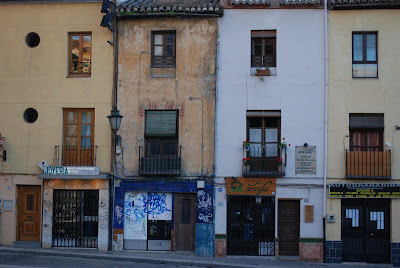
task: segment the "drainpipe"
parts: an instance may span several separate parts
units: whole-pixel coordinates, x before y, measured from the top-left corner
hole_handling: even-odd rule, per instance
[[[116,173],[116,133],[113,133],[113,162],[112,166],[113,168],[113,172],[111,180],[109,185],[110,189],[109,200],[109,239],[108,250],[112,252],[112,244],[114,232],[113,224],[114,212],[115,183]],[[114,50],[114,63],[113,78],[114,82],[113,89],[114,90],[113,95],[113,108],[117,109],[117,101],[118,101],[117,97],[118,75],[118,38],[117,15],[117,4],[116,0],[111,3],[114,5],[114,20],[113,24],[114,28],[113,35],[113,43],[112,43]]]
[[[326,261],[325,245],[326,243],[326,202],[327,194],[326,196],[327,178],[327,152],[328,146],[327,142],[328,136],[327,130],[328,132],[328,74],[329,76],[328,69],[328,40],[329,42],[328,35],[328,14],[327,1],[329,0],[324,0],[324,8],[325,44],[325,95],[324,127],[324,162],[323,193],[323,258],[324,264]]]

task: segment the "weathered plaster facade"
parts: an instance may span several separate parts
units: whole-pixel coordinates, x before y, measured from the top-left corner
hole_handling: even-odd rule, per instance
[[[197,194],[197,209],[191,212],[197,215],[201,209],[201,200],[205,195],[210,203],[206,204],[211,214],[207,214],[208,218],[198,217],[195,223],[195,255],[213,256],[214,252],[214,226],[212,206],[213,189],[211,176],[214,172],[214,129],[218,19],[217,16],[184,16],[178,17],[146,17],[138,19],[132,16],[118,18],[118,54],[118,108],[123,116],[121,127],[118,133],[121,137],[121,153],[117,158],[117,176],[123,180],[116,186],[113,245],[114,251],[126,248],[124,233],[124,224],[125,210],[124,195],[129,192],[139,193],[155,192],[170,195],[174,198],[181,193],[190,193]],[[143,158],[146,145],[145,129],[146,119],[146,112],[152,110],[177,110],[177,143],[178,153],[181,157],[179,175],[162,176],[155,174],[144,176],[140,175],[139,150]],[[176,35],[176,68],[151,68],[151,35],[157,31],[173,31]],[[179,235],[176,230],[171,229],[171,245],[162,244],[168,249],[175,250],[175,238]],[[198,180],[205,182],[205,190],[197,188],[196,184]]]
[[[120,113],[124,116],[119,134],[122,138],[124,159],[125,176],[137,175],[139,159],[138,146],[144,146],[145,110],[179,110],[179,146],[182,146],[182,163],[181,174],[185,176],[200,175],[203,169],[203,175],[213,175],[214,119],[216,71],[215,70],[217,43],[217,19],[165,18],[136,20],[123,19],[119,20],[119,51],[118,106]],[[176,30],[176,77],[164,78],[153,78],[150,73],[151,31]],[[189,100],[190,97],[202,99]],[[201,161],[203,152],[203,168]]]

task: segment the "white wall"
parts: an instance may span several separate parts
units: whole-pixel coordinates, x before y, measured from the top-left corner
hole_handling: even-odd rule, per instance
[[[301,237],[323,237],[322,228],[322,219],[323,193],[322,188],[324,144],[324,78],[325,73],[324,62],[324,23],[323,10],[319,9],[306,10],[302,9],[259,9],[248,10],[244,9],[234,10],[225,9],[220,25],[219,69],[218,79],[216,115],[216,178],[222,181],[224,177],[241,177],[243,153],[242,143],[246,136],[246,110],[281,110],[281,134],[291,146],[287,148],[287,157],[286,177],[277,179],[276,203],[281,198],[299,198],[301,207]],[[276,30],[277,46],[277,76],[264,77],[264,81],[260,81],[257,76],[250,75],[251,63],[251,30]],[[295,175],[295,146],[301,146],[306,143],[317,148],[317,174]],[[225,186],[223,192],[216,191],[216,201],[223,205],[216,208],[216,233],[226,233],[226,203]],[[304,205],[314,205],[314,223],[304,223]],[[307,197],[308,203],[303,202]]]
[[[243,152],[242,143],[246,136],[246,110],[281,110],[282,116],[281,131],[282,135],[291,146],[287,148],[288,158],[286,172],[287,177],[310,177],[310,175],[295,175],[294,163],[295,159],[295,146],[302,146],[305,142],[310,146],[317,146],[317,174],[311,177],[323,177],[323,135],[324,103],[324,49],[323,10],[298,10],[275,9],[273,10],[226,10],[222,19],[220,28],[219,71],[217,99],[216,158],[216,176],[241,176]],[[264,81],[260,81],[257,76],[250,76],[250,62],[251,30],[275,30],[277,37],[277,76],[264,77]]]

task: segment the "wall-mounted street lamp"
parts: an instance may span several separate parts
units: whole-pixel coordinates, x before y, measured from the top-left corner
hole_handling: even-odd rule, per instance
[[[122,117],[119,112],[116,108],[115,106],[108,117],[111,129],[113,131],[114,135],[117,133],[120,128],[121,122]]]

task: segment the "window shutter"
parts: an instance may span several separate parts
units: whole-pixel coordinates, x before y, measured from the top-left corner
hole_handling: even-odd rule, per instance
[[[383,114],[350,114],[349,123],[350,129],[384,129],[384,119]]]
[[[176,137],[177,117],[177,111],[146,111],[146,115],[145,134],[146,137]]]

